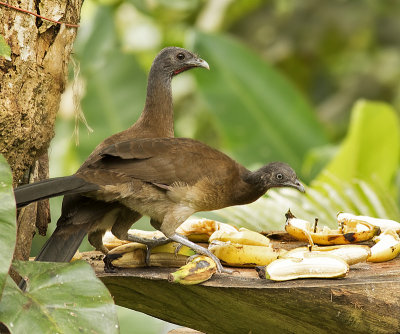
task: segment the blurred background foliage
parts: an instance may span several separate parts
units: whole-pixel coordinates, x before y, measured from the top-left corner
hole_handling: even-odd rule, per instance
[[[258,229],[282,229],[284,221],[284,212],[290,207],[296,216],[309,219],[318,216],[332,225],[337,211],[341,210],[399,219],[398,173],[399,169],[400,51],[400,1],[357,1],[219,0],[86,0],[83,7],[81,25],[76,43],[69,84],[63,97],[56,127],[56,134],[50,149],[51,177],[72,174],[102,139],[126,128],[135,121],[143,108],[147,74],[154,56],[164,47],[170,45],[182,46],[196,52],[210,64],[210,72],[198,69],[183,73],[173,80],[176,136],[196,138],[222,150],[250,168],[255,168],[269,161],[282,160],[291,164],[308,187],[306,197],[289,190],[274,191],[250,206],[231,208],[216,213],[221,220]],[[120,308],[121,333],[165,333],[172,325]],[[51,201],[53,222],[59,217],[61,199]],[[33,248],[33,255],[44,241],[37,237]],[[140,228],[150,228],[146,222],[138,222]],[[369,103],[364,100],[380,100],[387,103]]]

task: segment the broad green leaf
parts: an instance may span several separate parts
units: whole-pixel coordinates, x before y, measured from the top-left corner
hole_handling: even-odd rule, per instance
[[[379,178],[387,190],[393,190],[394,185],[393,181],[399,166],[400,142],[400,134],[399,121],[395,111],[386,103],[365,101],[363,100],[356,103],[353,109],[348,132],[338,152],[332,161],[326,166],[326,171],[340,179],[346,181],[350,181],[355,178],[365,180],[370,180],[372,176]],[[317,179],[319,181],[325,181],[325,174],[321,174]]]
[[[69,264],[63,263],[16,262],[12,265],[23,276],[29,279],[26,292],[22,292],[9,277],[0,304],[0,320],[10,329],[11,333],[118,333],[118,322],[114,303],[107,289],[95,275],[89,264],[82,261],[77,261]]]
[[[143,109],[146,93],[147,77],[134,56],[124,53],[119,47],[111,8],[99,6],[90,35],[85,41],[81,41],[77,50],[77,56],[81,63],[81,74],[87,84],[86,93],[82,101],[82,109],[90,126],[94,129],[94,133],[86,136],[87,131],[82,125],[79,150],[82,160],[86,158],[98,143],[109,136],[125,129],[135,122]]]
[[[4,57],[6,60],[11,61],[11,49],[9,45],[7,43],[2,35],[0,33],[0,57]]]
[[[0,240],[0,299],[5,284],[14,251],[16,239],[16,212],[15,201],[12,188],[12,176],[11,171],[6,161],[2,155],[0,155],[0,223],[1,227]]]
[[[252,204],[242,207],[229,208],[218,213],[236,224],[259,229],[282,229],[285,221],[284,214],[289,208],[297,217],[311,221],[317,216],[322,223],[331,226],[336,226],[336,212],[341,211],[381,218],[400,220],[400,214],[395,195],[387,190],[394,187],[394,176],[399,166],[399,140],[398,119],[393,110],[387,104],[361,101],[356,104],[352,112],[349,131],[333,159],[306,190],[306,194],[302,194],[291,189],[270,190],[265,197]]]
[[[198,82],[198,87],[206,102],[210,111],[217,121],[217,126],[222,137],[222,148],[244,163],[248,164],[280,160],[290,163],[294,169],[300,173],[303,159],[307,151],[314,147],[323,145],[327,143],[326,137],[313,111],[300,93],[291,83],[253,52],[237,41],[226,36],[218,35],[212,35],[199,32],[195,34],[194,48],[210,65],[210,72],[200,71],[195,72]]]

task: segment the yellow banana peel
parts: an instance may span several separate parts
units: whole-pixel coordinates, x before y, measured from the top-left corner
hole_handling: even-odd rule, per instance
[[[261,234],[257,232],[249,230],[245,228],[240,228],[239,231],[232,231],[220,230],[216,231],[209,237],[209,242],[217,241],[216,240],[224,242],[229,242],[244,245],[265,246],[269,246],[270,242],[268,238]]]
[[[337,215],[337,219],[339,223],[346,223],[351,222],[356,223],[365,222],[371,224],[380,228],[381,232],[383,232],[386,230],[390,229],[395,230],[398,234],[400,231],[400,223],[396,221],[388,219],[383,219],[366,216],[356,215],[349,213],[339,212]]]
[[[210,258],[206,256],[201,255],[196,257],[190,262],[180,268],[175,272],[169,274],[168,279],[170,282],[177,283],[185,285],[189,285],[198,284],[203,282],[211,278],[213,274],[217,271],[216,263]]]
[[[286,218],[285,229],[287,232],[298,240],[307,241],[312,245],[315,243],[321,245],[331,245],[348,244],[366,241],[369,240],[380,232],[380,228],[367,222],[359,221],[361,222],[355,222],[351,221],[342,223],[338,229],[333,230],[325,226],[322,228],[318,226],[312,227],[311,223],[297,218],[289,210],[286,214]]]
[[[333,246],[312,246],[310,251],[310,247],[301,247],[293,249],[279,257],[282,258],[287,258],[291,257],[296,258],[302,258],[306,256],[310,253],[316,254],[327,255],[333,255],[339,257],[345,261],[350,265],[360,262],[365,262],[371,253],[370,247],[363,245],[335,245]]]
[[[237,231],[237,228],[231,225],[220,222],[213,220],[204,218],[198,219],[193,218],[187,220],[177,228],[176,232],[187,237],[190,241],[197,242],[209,242],[209,237],[216,231],[220,231],[233,232]]]
[[[366,260],[372,262],[383,262],[391,260],[398,256],[400,252],[400,239],[398,235],[395,230],[388,229],[382,233],[378,236],[376,236],[373,240],[377,243],[371,247],[371,256]]]
[[[227,265],[238,267],[252,267],[269,264],[276,259],[286,251],[281,249],[275,249],[270,245],[266,246],[246,245],[231,242],[213,241],[209,246],[209,250]]]

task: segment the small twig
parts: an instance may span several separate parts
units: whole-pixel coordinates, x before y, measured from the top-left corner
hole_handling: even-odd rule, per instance
[[[1,5],[14,9],[18,11],[32,15],[44,20],[52,22],[58,24],[64,24],[65,26],[72,27],[79,27],[79,25],[75,24],[66,23],[57,21],[52,19],[47,18],[33,12],[23,9],[19,8],[1,1],[0,0],[0,5]]]

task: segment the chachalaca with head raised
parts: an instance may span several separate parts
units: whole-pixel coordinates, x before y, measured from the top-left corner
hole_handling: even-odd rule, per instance
[[[171,81],[174,76],[189,69],[199,67],[209,69],[208,63],[187,50],[176,47],[168,47],[160,51],[154,60],[149,73],[145,106],[139,119],[129,128],[106,139],[99,144],[79,169],[78,173],[84,172],[88,166],[102,157],[98,153],[104,148],[112,144],[136,138],[174,137],[173,106],[171,88]],[[46,180],[33,184],[22,186],[16,189],[17,205],[20,207],[40,199],[61,195],[65,195],[62,208],[62,213],[57,224],[61,226],[93,224],[93,226],[108,224],[111,219],[121,229],[128,228],[142,216],[138,213],[119,203],[106,204],[101,201],[83,196],[79,194],[98,188],[95,184],[82,183],[80,179],[71,177]],[[71,250],[81,243],[84,233],[75,238],[59,240],[58,252],[48,252],[42,251],[36,259],[43,261],[69,261],[73,255]],[[91,233],[89,239],[92,244],[96,244],[97,234]],[[51,239],[46,246],[50,247]]]
[[[176,228],[195,212],[215,210],[229,206],[246,204],[254,201],[274,187],[292,187],[304,192],[303,187],[297,178],[296,173],[287,164],[279,162],[270,163],[254,172],[250,171],[224,154],[198,141],[184,138],[154,138],[150,139],[136,139],[114,144],[104,149],[98,154],[99,158],[74,175],[65,178],[69,183],[76,182],[79,187],[96,187],[85,193],[83,198],[94,199],[97,203],[101,203],[97,210],[107,209],[109,217],[100,223],[94,220],[63,220],[59,222],[56,230],[42,252],[74,254],[80,243],[81,238],[76,237],[88,233],[93,246],[106,252],[101,238],[108,229],[120,239],[131,240],[128,230],[130,226],[117,223],[124,220],[115,220],[121,212],[117,209],[121,205],[133,212],[150,217],[152,226],[161,231],[171,240],[184,244],[198,252],[212,257],[216,262],[220,272],[222,268],[217,258],[206,249],[193,243],[175,232]],[[65,249],[51,242],[52,238],[75,240],[74,249]],[[84,215],[86,211],[84,210],[78,214]]]

